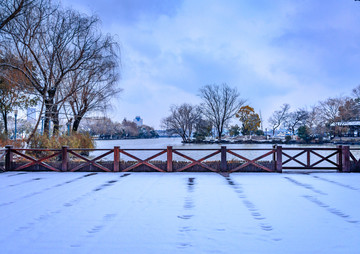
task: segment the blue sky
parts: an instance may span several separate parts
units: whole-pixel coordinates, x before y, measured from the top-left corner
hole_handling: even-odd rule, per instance
[[[250,106],[261,112],[265,127],[270,114],[284,103],[289,103],[292,109],[314,105],[320,100],[341,95],[350,95],[351,89],[360,84],[360,3],[353,0],[305,0],[299,1],[277,0],[272,1],[262,0],[170,0],[166,1],[156,0],[63,0],[63,4],[89,14],[96,14],[101,18],[103,31],[116,35],[121,46],[122,62],[120,85],[124,90],[120,96],[113,100],[113,109],[107,113],[114,119],[120,121],[125,117],[132,120],[136,115],[140,115],[148,125],[159,128],[161,119],[169,114],[170,105],[185,103],[199,104],[201,99],[197,96],[200,87],[207,84],[224,83],[237,88]]]

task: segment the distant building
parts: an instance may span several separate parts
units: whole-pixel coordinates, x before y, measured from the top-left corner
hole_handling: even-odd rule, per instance
[[[134,120],[133,119],[134,124],[135,122],[137,126],[140,127],[143,125],[143,120],[140,116],[136,116]]]
[[[36,121],[36,108],[32,107],[28,107],[30,108],[27,108],[27,121],[30,123],[35,123]]]
[[[359,120],[355,120],[353,121],[337,122],[333,123],[330,125],[334,131],[336,136],[341,135],[339,136],[350,137],[360,137],[360,122]]]

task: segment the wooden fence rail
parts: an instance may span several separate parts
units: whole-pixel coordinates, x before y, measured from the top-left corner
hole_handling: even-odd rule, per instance
[[[356,151],[359,155],[360,153],[360,148],[353,148],[346,150],[345,155],[344,157],[343,155],[343,160],[345,164],[349,167],[349,171],[358,171],[360,168],[360,155],[359,158],[356,158],[355,153]]]
[[[6,155],[7,149],[0,149],[0,161],[4,159]],[[5,166],[0,165],[0,171],[3,172],[5,171]]]
[[[287,147],[275,146],[272,148],[256,149],[238,148],[227,148],[225,145],[215,149],[196,149],[174,148],[170,145],[164,149],[123,149],[118,146],[110,149],[75,149],[65,146],[60,149],[29,149],[15,148],[6,145],[6,149],[0,149],[0,171],[41,170],[47,170],[59,172],[92,171],[120,172],[135,171],[181,172],[187,170],[197,170],[219,172],[234,172],[243,171],[249,168],[253,171],[260,171],[277,172],[281,173],[283,169],[332,169],[341,172],[348,172],[356,170],[360,168],[360,158],[356,158],[355,154],[360,148],[351,148],[348,146],[339,146],[332,148]],[[139,158],[133,152],[152,152],[153,154],[144,159]],[[104,152],[94,158],[89,158],[82,153],[88,153],[93,151]],[[202,152],[201,159],[196,159],[188,154],[192,152]],[[253,158],[245,156],[248,151],[259,153]],[[105,161],[100,159],[113,154],[113,159]],[[127,161],[121,160],[121,156],[129,157],[134,161]],[[183,159],[183,161],[174,161],[174,155]],[[220,156],[220,160],[211,160],[215,156]],[[166,160],[159,159],[161,155],[166,155]],[[231,160],[227,159],[228,155],[232,156]]]

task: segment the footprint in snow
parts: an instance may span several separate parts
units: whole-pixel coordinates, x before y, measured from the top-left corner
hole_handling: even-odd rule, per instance
[[[193,217],[193,215],[183,215],[181,216],[177,216],[178,218],[183,219],[189,219]]]
[[[178,247],[179,248],[185,248],[190,247],[193,245],[190,243],[180,243]]]

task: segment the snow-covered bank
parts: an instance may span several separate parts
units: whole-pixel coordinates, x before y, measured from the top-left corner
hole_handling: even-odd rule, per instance
[[[360,253],[360,174],[321,173],[305,174],[279,174],[235,173],[226,178],[214,173],[73,173],[57,173],[45,172],[39,173],[8,172],[0,174],[0,220],[1,224],[0,237],[1,253],[257,253]]]

